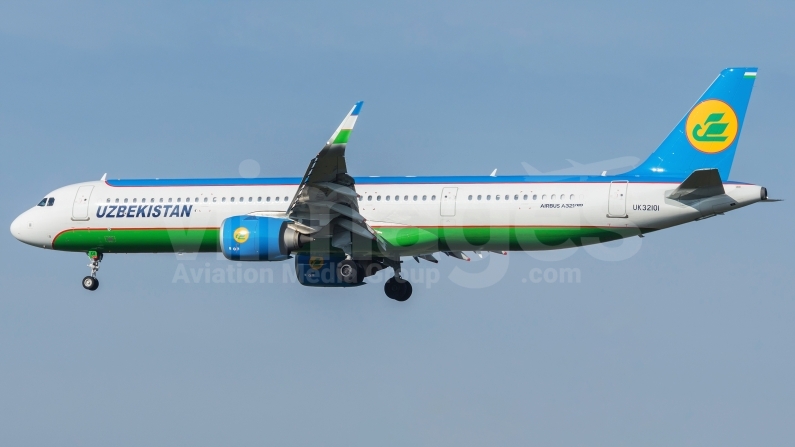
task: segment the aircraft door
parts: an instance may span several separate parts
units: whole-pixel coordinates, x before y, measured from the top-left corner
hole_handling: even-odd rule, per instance
[[[441,216],[455,216],[456,212],[456,203],[457,189],[459,188],[453,187],[446,187],[442,189],[441,200],[441,208],[440,210]]]
[[[628,181],[613,181],[610,185],[610,190],[608,202],[608,212],[607,217],[619,218],[623,218],[627,217],[626,210],[626,198],[628,185]]]
[[[89,220],[89,200],[94,186],[80,186],[78,189],[74,200],[72,214],[72,220],[81,221]]]

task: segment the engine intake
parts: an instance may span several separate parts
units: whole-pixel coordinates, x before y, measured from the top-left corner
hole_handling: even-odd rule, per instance
[[[290,220],[286,219],[244,215],[246,216],[235,216],[225,219],[221,226],[219,234],[221,249],[226,259],[242,261],[279,261],[288,259],[291,252],[302,247],[306,243],[312,240],[309,236],[304,235],[288,227]]]

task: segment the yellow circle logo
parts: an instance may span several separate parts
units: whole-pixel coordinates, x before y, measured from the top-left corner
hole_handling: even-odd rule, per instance
[[[689,141],[694,148],[705,153],[718,153],[729,147],[735,140],[738,130],[738,119],[732,108],[723,101],[711,99],[697,104],[690,112],[687,118],[685,131]]]
[[[248,239],[250,234],[248,229],[244,227],[239,227],[241,228],[236,229],[233,234],[233,238],[236,242],[240,244],[245,243]]]
[[[324,264],[324,260],[322,257],[318,256],[314,256],[310,258],[309,263],[310,268],[314,270],[319,270]]]

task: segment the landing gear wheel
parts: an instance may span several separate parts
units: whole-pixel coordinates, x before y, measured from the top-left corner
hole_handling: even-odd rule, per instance
[[[337,269],[337,277],[343,282],[349,284],[358,284],[363,278],[362,270],[358,264],[355,261],[348,259],[338,262]]]
[[[97,289],[99,284],[99,283],[98,279],[92,276],[87,276],[83,279],[82,283],[83,287],[88,290],[93,291]]]
[[[393,277],[386,282],[384,288],[385,294],[390,298],[400,302],[408,300],[412,293],[412,285],[407,281],[398,277]]]

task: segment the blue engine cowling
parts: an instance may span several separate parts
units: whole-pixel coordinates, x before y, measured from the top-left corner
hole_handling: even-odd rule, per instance
[[[238,261],[281,261],[289,258],[290,252],[301,247],[309,238],[288,227],[290,220],[278,218],[253,216],[244,215],[231,217],[224,220],[220,228],[219,237],[222,252],[227,259]]]

